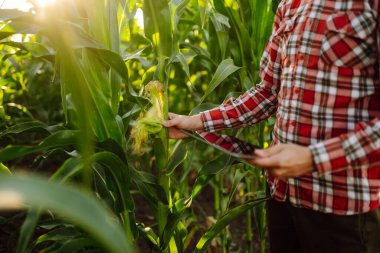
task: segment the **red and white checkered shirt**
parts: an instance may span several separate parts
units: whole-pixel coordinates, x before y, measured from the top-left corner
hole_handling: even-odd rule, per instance
[[[350,215],[375,210],[380,204],[380,89],[379,70],[380,48],[377,0],[283,0],[280,4],[276,15],[274,27],[261,61],[261,83],[237,98],[232,98],[217,108],[201,113],[205,132],[212,132],[228,128],[238,128],[257,123],[275,114],[277,118],[273,133],[273,145],[280,143],[291,143],[307,146],[311,149],[314,161],[314,171],[310,174],[284,181],[268,176],[269,185],[274,189],[273,195],[275,199],[283,201],[288,197],[293,205],[323,212],[344,215]],[[208,133],[215,142],[219,142],[212,133]]]

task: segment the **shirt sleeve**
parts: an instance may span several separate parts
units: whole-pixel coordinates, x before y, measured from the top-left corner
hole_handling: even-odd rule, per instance
[[[314,168],[320,176],[326,173],[338,172],[349,168],[358,169],[367,168],[371,166],[380,166],[380,115],[379,115],[368,123],[364,122],[358,123],[354,131],[340,136],[314,145],[310,145],[309,147],[312,152],[315,166]],[[380,57],[380,0],[374,0],[373,6],[377,16],[377,44],[379,59]]]
[[[257,123],[262,120],[269,118],[277,109],[277,95],[280,87],[281,65],[281,42],[279,34],[281,24],[283,9],[283,4],[280,2],[276,15],[273,30],[269,40],[266,45],[260,64],[260,76],[262,81],[260,83],[237,98],[232,98],[228,100],[223,104],[216,108],[201,113],[204,131],[211,132],[222,130],[226,128],[238,128]]]
[[[371,166],[380,166],[380,115],[368,123],[362,122],[358,123],[354,131],[326,141],[313,145],[308,146],[312,152],[314,159],[315,170],[316,170],[320,176],[326,173],[338,172],[350,168],[357,169],[368,168]]]

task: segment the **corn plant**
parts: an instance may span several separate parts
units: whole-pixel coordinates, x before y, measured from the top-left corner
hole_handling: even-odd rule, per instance
[[[246,213],[247,221],[246,245],[240,251],[252,252],[252,207],[261,240],[261,251],[265,252],[265,210],[262,204],[265,199],[263,178],[261,172],[191,140],[185,140],[175,143],[168,140],[167,130],[160,126],[161,121],[167,119],[169,111],[194,114],[221,103],[225,98],[252,87],[258,80],[259,59],[272,25],[273,5],[267,1],[177,0],[129,0],[81,1],[68,0],[45,8],[35,7],[33,12],[26,13],[14,10],[0,10],[0,43],[13,52],[2,59],[15,62],[21,54],[50,66],[53,71],[50,82],[58,82],[60,87],[60,104],[63,120],[53,125],[32,114],[22,123],[10,120],[0,138],[12,144],[0,149],[0,208],[29,208],[19,236],[17,252],[29,252],[44,246],[46,252],[77,252],[81,251],[134,252],[133,246],[144,238],[155,252],[216,251],[229,252],[232,247],[228,224]],[[37,161],[49,160],[61,155],[59,165],[48,180],[33,176],[20,176],[12,165],[13,160],[37,153]],[[196,206],[198,197],[210,184],[214,190],[214,223],[207,227],[199,224],[195,209],[203,209]],[[243,136],[263,147],[269,140],[270,121],[249,130],[229,132]],[[140,195],[147,202],[155,221],[149,224],[138,219],[135,201]],[[30,132],[42,133],[29,142],[16,144],[11,142],[15,137]],[[9,37],[15,34],[35,34],[32,41],[15,42]],[[135,17],[139,11],[143,12],[144,29],[138,26]],[[35,238],[34,233],[37,227],[48,228],[44,235]],[[7,115],[8,109],[4,107],[0,92],[0,115]],[[60,219],[44,214],[46,209],[59,215]],[[196,176],[190,188],[188,176],[195,172]],[[232,199],[240,194],[241,200],[237,203]],[[196,241],[195,234],[201,238]]]

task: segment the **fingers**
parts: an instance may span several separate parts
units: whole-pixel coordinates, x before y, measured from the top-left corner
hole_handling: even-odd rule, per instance
[[[266,168],[272,168],[279,167],[280,163],[281,156],[275,156],[277,155],[273,156],[261,158],[256,159],[252,161],[253,164],[259,167]]]
[[[188,138],[189,136],[185,134],[176,128],[169,128],[169,138],[172,139],[179,139]]]
[[[163,126],[168,128],[176,126],[179,124],[179,118],[175,118],[165,121],[163,121],[162,124]]]
[[[163,126],[168,128],[178,126],[180,124],[181,120],[181,115],[175,114],[173,113],[169,113],[169,120],[163,121],[162,124]]]
[[[281,145],[274,146],[264,150],[256,149],[254,153],[256,155],[260,157],[270,157],[276,154],[277,154],[283,150],[283,145],[279,144]]]
[[[169,119],[171,120],[175,118],[180,117],[180,115],[173,113],[169,113]]]

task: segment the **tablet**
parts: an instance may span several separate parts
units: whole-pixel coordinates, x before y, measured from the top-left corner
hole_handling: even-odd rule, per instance
[[[225,135],[221,135],[213,133],[209,133],[201,132],[203,133],[194,132],[186,130],[181,130],[182,132],[195,139],[200,141],[221,151],[231,156],[241,159],[248,160],[252,160],[258,158],[254,154],[254,152],[257,147],[238,138],[233,136]],[[210,139],[219,140],[215,143]]]

